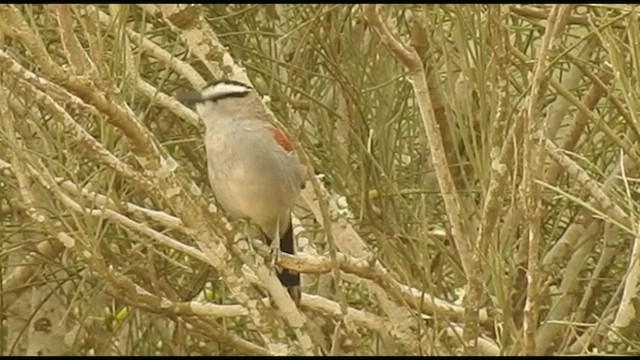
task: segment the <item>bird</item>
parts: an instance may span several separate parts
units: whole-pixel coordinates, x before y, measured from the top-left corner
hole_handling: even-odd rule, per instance
[[[264,108],[260,94],[251,86],[235,80],[215,80],[199,91],[188,91],[178,97],[181,101],[195,109],[205,126],[205,146],[209,181],[215,197],[226,213],[235,218],[248,220],[260,228],[265,241],[271,248],[273,263],[280,252],[295,254],[295,246],[291,216],[291,209],[304,184],[302,167],[287,136],[270,121],[271,117]],[[275,272],[296,305],[300,305],[300,274],[290,269],[280,269]]]

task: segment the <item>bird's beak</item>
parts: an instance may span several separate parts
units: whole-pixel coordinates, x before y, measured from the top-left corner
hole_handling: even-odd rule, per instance
[[[188,106],[192,106],[196,103],[204,101],[203,100],[201,93],[197,91],[191,90],[190,90],[176,96],[177,100]]]

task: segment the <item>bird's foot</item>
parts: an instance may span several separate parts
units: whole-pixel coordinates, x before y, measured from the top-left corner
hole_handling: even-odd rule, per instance
[[[243,226],[241,232],[236,234],[236,242],[238,243],[246,242],[246,247],[243,247],[244,250],[248,250],[247,249],[253,253],[255,252],[255,250],[253,246],[253,238],[250,230],[251,230],[249,222],[243,219],[242,218],[240,222]]]
[[[275,269],[276,263],[278,262],[280,254],[280,242],[278,238],[275,238],[270,245],[270,265],[271,269]]]
[[[237,244],[243,241],[247,241],[249,240],[248,236],[245,235],[247,234],[237,233],[234,236],[233,244]]]

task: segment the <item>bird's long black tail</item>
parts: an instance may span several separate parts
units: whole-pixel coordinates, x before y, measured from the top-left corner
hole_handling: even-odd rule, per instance
[[[300,273],[284,268],[277,272],[278,277],[284,287],[286,287],[291,297],[296,304],[299,305],[301,296],[300,289]],[[287,231],[280,237],[280,250],[285,253],[291,254],[295,254],[295,250],[292,224],[290,219]],[[269,246],[272,240],[266,236],[265,237]]]

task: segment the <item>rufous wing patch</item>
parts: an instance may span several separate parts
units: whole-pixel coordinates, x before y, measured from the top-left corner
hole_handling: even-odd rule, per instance
[[[276,141],[285,151],[289,152],[293,152],[293,148],[291,144],[285,134],[277,128],[272,126],[269,126],[270,131],[271,131],[273,136]]]

